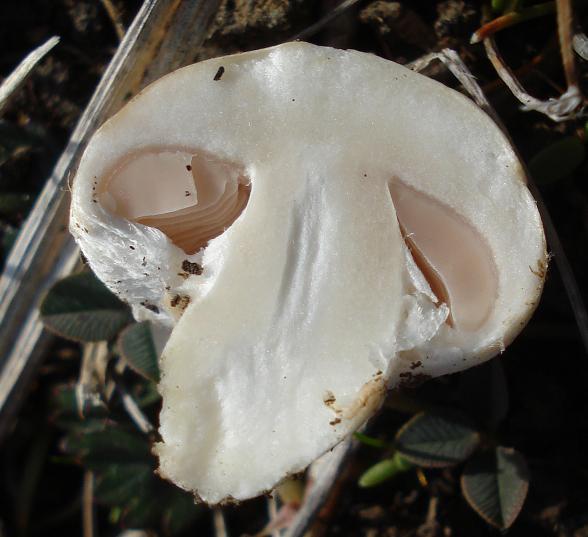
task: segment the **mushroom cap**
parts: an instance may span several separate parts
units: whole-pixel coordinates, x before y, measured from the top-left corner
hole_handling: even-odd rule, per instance
[[[392,62],[365,53],[331,49],[303,43],[290,43],[271,48],[210,60],[178,70],[152,84],[97,131],[84,154],[73,185],[70,228],[93,269],[112,291],[131,304],[136,317],[165,325],[172,332],[161,357],[163,407],[160,418],[161,442],[156,445],[161,474],[208,503],[250,498],[273,488],[286,475],[298,472],[359,427],[379,408],[387,390],[405,382],[451,373],[476,365],[502,351],[527,322],[540,297],[547,261],[545,240],[538,210],[526,186],[523,169],[507,138],[488,116],[463,95]],[[194,197],[193,205],[176,195],[178,190]]]

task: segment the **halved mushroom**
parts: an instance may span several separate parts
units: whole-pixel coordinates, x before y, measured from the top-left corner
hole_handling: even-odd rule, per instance
[[[94,270],[114,292],[133,305],[137,319],[149,318],[173,329],[161,358],[163,407],[160,420],[161,443],[157,445],[162,474],[208,503],[250,498],[274,487],[285,475],[299,471],[366,421],[380,405],[387,389],[404,381],[449,373],[475,365],[501,351],[528,320],[541,292],[546,262],[544,235],[536,206],[526,187],[523,170],[507,139],[491,120],[462,95],[391,62],[366,54],[292,43],[269,49],[211,60],[176,71],[150,86],[98,131],[87,148],[73,186],[71,229]]]

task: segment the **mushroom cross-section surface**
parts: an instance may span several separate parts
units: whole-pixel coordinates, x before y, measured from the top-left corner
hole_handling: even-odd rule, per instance
[[[539,299],[546,267],[545,239],[536,206],[526,187],[523,169],[503,132],[465,96],[394,63],[365,53],[291,43],[273,48],[210,60],[178,70],[152,84],[96,132],[85,153],[73,184],[71,229],[95,273],[119,296],[130,303],[137,319],[149,319],[172,331],[161,357],[163,407],[160,418],[161,442],[156,445],[161,474],[208,503],[253,497],[273,488],[286,475],[300,471],[364,423],[379,407],[387,390],[399,384],[457,371],[477,364],[500,352],[523,327]]]

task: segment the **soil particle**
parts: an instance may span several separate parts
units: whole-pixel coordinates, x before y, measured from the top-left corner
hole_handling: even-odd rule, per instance
[[[400,380],[399,386],[402,388],[414,388],[419,386],[427,380],[431,378],[431,376],[426,374],[420,373],[404,372],[399,374]]]
[[[182,311],[186,309],[190,302],[190,297],[186,295],[181,295],[177,294],[171,299],[170,304],[172,308],[178,308]]]
[[[155,305],[148,303],[150,302],[144,301],[140,303],[143,306],[147,309],[157,314],[159,314],[160,311],[159,308]]]
[[[323,398],[323,402],[328,406],[329,406],[333,405],[336,401],[336,397],[335,396],[331,391],[327,391],[324,396]]]
[[[438,17],[434,24],[435,33],[439,39],[454,38],[465,38],[475,31],[480,21],[480,16],[478,10],[473,3],[462,0],[448,0],[437,5]]]
[[[183,271],[189,274],[197,275],[201,275],[203,273],[203,269],[201,265],[195,262],[191,262],[187,260],[184,260],[181,267]]]
[[[265,47],[270,43],[278,43],[290,37],[313,22],[312,13],[316,3],[312,0],[222,0],[217,15],[209,33],[209,37],[199,52],[197,59],[200,60],[229,53]]]
[[[215,75],[213,80],[216,81],[222,80],[221,79],[225,71],[225,68],[222,66],[220,66],[217,71]]]

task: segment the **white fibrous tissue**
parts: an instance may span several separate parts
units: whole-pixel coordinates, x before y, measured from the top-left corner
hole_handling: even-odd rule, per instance
[[[362,425],[380,406],[388,389],[475,366],[503,350],[527,322],[540,296],[546,268],[546,246],[541,222],[521,165],[507,138],[488,116],[461,94],[392,62],[364,53],[325,48],[303,43],[290,43],[272,48],[209,60],[174,72],[149,86],[97,131],[86,149],[74,181],[70,228],[93,270],[115,294],[130,304],[137,320],[150,320],[167,339],[160,360],[163,405],[160,417],[161,442],[156,445],[161,474],[206,503],[248,499],[270,490],[286,476],[299,472]]]

